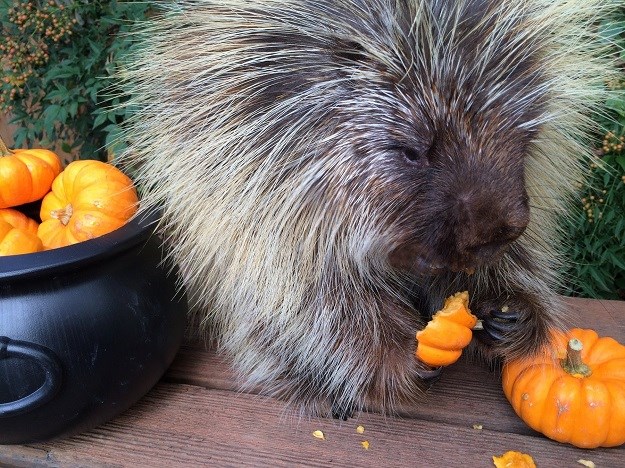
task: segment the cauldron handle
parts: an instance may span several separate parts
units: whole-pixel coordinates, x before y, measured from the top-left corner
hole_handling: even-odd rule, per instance
[[[30,359],[40,366],[45,373],[45,381],[39,388],[27,396],[11,402],[0,403],[0,418],[10,417],[30,411],[44,404],[52,399],[61,387],[62,377],[62,368],[59,359],[52,350],[38,344],[24,341],[13,340],[7,337],[0,336],[0,360],[15,357]]]

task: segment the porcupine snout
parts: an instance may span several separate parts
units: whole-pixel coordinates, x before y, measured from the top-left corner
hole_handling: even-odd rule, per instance
[[[435,143],[429,155],[428,164],[420,169],[421,184],[407,185],[405,194],[414,193],[413,202],[406,211],[408,221],[401,226],[407,226],[406,242],[393,251],[390,258],[393,265],[399,268],[413,270],[416,274],[433,275],[446,272],[470,272],[483,266],[495,264],[513,243],[523,234],[530,221],[529,197],[525,187],[524,156],[521,148],[511,148],[504,151],[472,150],[464,145],[448,143],[453,139],[448,137],[445,142]]]
[[[455,208],[457,223],[453,242],[457,256],[457,261],[451,263],[451,270],[457,270],[470,269],[483,264],[489,263],[499,258],[509,245],[517,239],[525,230],[529,222],[529,207],[527,194],[523,188],[517,195],[508,194],[504,196],[467,189],[459,193],[456,199]]]

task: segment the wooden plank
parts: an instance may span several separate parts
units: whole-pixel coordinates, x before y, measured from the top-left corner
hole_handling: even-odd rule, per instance
[[[228,390],[235,390],[236,386],[235,377],[228,360],[224,357],[216,354],[214,349],[205,347],[202,343],[192,342],[183,345],[179,351],[174,361],[164,377],[164,381],[174,382],[192,385],[196,385],[208,388]]]
[[[582,298],[569,298],[565,301],[570,305],[570,316],[568,321],[571,326],[595,329],[601,336],[611,336],[625,344],[625,301],[597,300]]]
[[[517,433],[532,433],[521,420],[515,421],[511,429],[508,421],[502,419],[500,414],[514,415],[502,392],[499,373],[488,370],[482,363],[464,359],[445,369],[441,378],[423,397],[422,404],[416,407],[404,408],[401,412],[401,416],[440,422],[447,422],[460,419],[463,424],[470,426],[477,422],[493,429],[501,429],[506,428]],[[192,346],[184,346],[164,380],[168,382],[196,385],[211,389],[236,390],[234,376],[226,359],[215,354],[214,350],[201,350]],[[490,410],[484,413],[483,408]]]
[[[388,466],[389,462],[398,467],[431,466],[490,466],[490,456],[514,449],[531,453],[540,466],[575,466],[575,461],[581,458],[593,460],[599,466],[616,467],[624,460],[625,450],[618,449],[581,450],[540,437],[514,434],[486,429],[478,430],[463,425],[437,423],[416,419],[397,418],[389,419],[377,414],[364,414],[353,420],[342,422],[328,419],[308,418],[286,413],[282,403],[255,395],[181,385],[162,383],[137,405],[110,423],[86,434],[53,443],[37,444],[36,448],[46,452],[46,463],[50,466],[116,466],[376,466]],[[0,463],[19,456],[21,450],[33,448],[16,446],[0,455]],[[314,430],[323,430],[326,440],[318,440],[311,435]],[[364,434],[357,434],[356,427],[360,423],[366,428]],[[371,444],[366,451],[360,444],[365,440]]]

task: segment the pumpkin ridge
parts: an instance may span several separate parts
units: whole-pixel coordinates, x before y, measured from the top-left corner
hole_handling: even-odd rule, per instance
[[[37,232],[38,224],[35,220],[30,218],[18,211],[14,209],[10,208],[0,208],[0,218],[7,222],[13,226],[18,228],[23,229],[36,235]]]
[[[511,386],[511,398],[510,400],[514,402],[513,407],[518,415],[534,430],[540,430],[543,411],[545,404],[544,394],[548,394],[551,385],[545,385],[542,387],[536,386],[527,392],[525,391],[527,382],[531,382],[540,377],[550,372],[554,372],[554,369],[547,366],[531,366],[522,369],[519,373]],[[543,398],[535,398],[527,404],[523,403],[533,396],[540,392]],[[548,382],[546,379],[540,382]]]
[[[613,410],[611,419],[609,419],[610,429],[603,446],[609,447],[621,445],[625,442],[625,430],[620,431],[620,437],[618,428],[625,428],[625,383],[621,380],[619,381],[612,381],[606,385],[607,389],[610,394]]]
[[[74,215],[67,226],[73,234],[74,238],[80,241],[90,239],[119,228],[124,225],[126,221],[117,217],[110,216],[103,212],[94,209],[92,210],[81,210],[74,212]],[[94,224],[87,222],[92,220]]]
[[[598,341],[595,345],[592,353],[585,357],[585,362],[594,370],[597,368],[614,361],[625,361],[625,346],[623,346],[614,339],[606,337]]]
[[[34,201],[43,197],[49,188],[56,175],[50,165],[36,156],[29,153],[20,152],[16,152],[12,155],[22,163],[28,173],[31,174],[31,182],[33,180],[32,176],[37,176],[37,179],[46,181],[44,190],[39,189],[38,184],[31,183],[30,187],[29,200]],[[41,193],[37,193],[38,189]]]
[[[29,168],[22,159],[18,158],[12,158],[16,163],[14,172],[18,172],[18,171],[23,173],[30,174]],[[31,177],[27,177],[23,180],[28,182],[28,187],[27,191],[23,184],[20,188],[21,191],[28,193],[28,198],[32,198],[33,188],[33,182]]]
[[[596,364],[593,368],[593,377],[599,378],[607,380],[615,380],[621,382],[625,380],[625,358],[619,358],[612,360],[607,360],[603,362]]]
[[[569,374],[560,369],[561,374],[553,380],[546,398],[544,402],[551,401],[556,402],[555,416],[554,421],[544,417],[541,432],[560,442],[567,443],[572,443],[579,413],[582,406],[580,402],[580,395],[582,391],[582,379],[574,378]],[[563,399],[558,398],[559,394],[563,392],[562,387],[566,387],[567,393],[564,395],[569,398]]]
[[[604,382],[596,379],[584,378],[580,379],[581,387],[581,392],[578,399],[581,403],[578,409],[574,423],[571,425],[574,435],[571,440],[574,445],[580,447],[591,447],[600,445],[602,441],[606,439],[609,433],[610,423],[611,394]],[[583,423],[578,425],[579,419]],[[592,411],[588,411],[589,407]]]
[[[75,187],[76,182],[80,171],[75,171],[71,172],[66,169],[63,174],[62,183],[65,189],[65,196],[67,200],[71,200],[75,198],[76,194],[80,193],[80,187]]]
[[[36,252],[42,250],[43,246],[41,240],[33,233],[21,228],[15,227],[3,219],[0,219],[0,256],[24,254]]]
[[[472,331],[466,327],[453,320],[443,317],[439,317],[439,319],[431,322],[422,330],[417,333],[417,340],[422,343],[444,350],[451,351],[466,347],[472,338]],[[441,341],[444,339],[442,335],[446,335],[446,341]]]

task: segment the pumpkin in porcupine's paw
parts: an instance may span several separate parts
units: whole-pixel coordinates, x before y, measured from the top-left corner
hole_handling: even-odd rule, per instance
[[[593,330],[575,328],[566,333],[553,331],[552,344],[541,354],[533,358],[518,359],[505,364],[502,379],[504,392],[515,411],[530,427],[559,442],[568,443],[582,448],[613,447],[625,443],[625,346],[610,337],[601,337]]]
[[[115,230],[124,225],[136,213],[138,202],[137,193],[130,178],[112,165],[94,160],[81,160],[70,163],[66,168],[53,182],[51,192],[43,198],[40,214],[42,221],[37,232],[46,249],[61,247],[94,238]]]
[[[0,218],[0,256],[16,255],[36,252],[42,250],[43,248],[41,240],[34,234],[26,230],[15,227],[8,222]]]
[[[49,190],[54,178],[61,172],[61,162],[57,155],[51,151],[44,149],[23,149],[9,150],[0,138],[0,209],[20,205],[41,199]]]
[[[424,329],[416,333],[417,344],[416,357],[423,362],[434,367],[450,365],[459,359],[463,350],[470,342],[472,338],[472,328],[477,324],[477,318],[471,312],[468,307],[469,296],[467,290],[451,296],[445,300],[443,309],[435,313]]]

